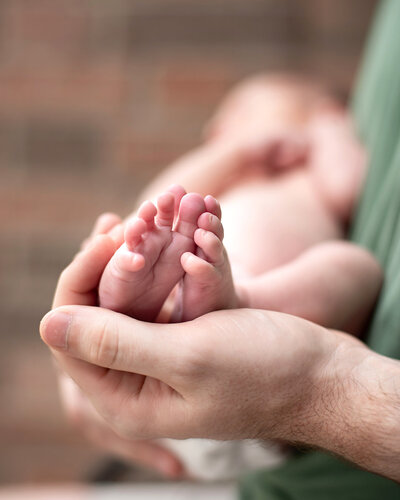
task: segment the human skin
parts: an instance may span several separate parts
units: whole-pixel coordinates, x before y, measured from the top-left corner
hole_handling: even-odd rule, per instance
[[[275,438],[325,449],[342,456],[370,470],[400,482],[400,364],[371,351],[359,341],[345,334],[328,330],[307,321],[288,315],[257,310],[218,311],[184,324],[147,324],[111,311],[93,307],[99,278],[115,247],[115,243],[109,236],[98,236],[61,275],[55,298],[55,306],[62,304],[81,304],[58,307],[46,315],[41,324],[41,336],[51,349],[61,369],[73,379],[102,420],[102,424],[119,439],[125,442],[133,439],[205,437],[214,439]]]
[[[307,161],[311,144],[304,126],[318,108],[331,109],[335,106],[332,96],[317,85],[291,75],[266,76],[261,74],[246,79],[231,90],[223,100],[208,124],[204,143],[180,158],[157,175],[141,194],[138,201],[153,199],[155,195],[166,190],[171,183],[182,184],[188,192],[195,191],[203,195],[219,196],[231,186],[249,174],[249,165],[258,161],[268,165],[268,169],[297,167]]]
[[[294,314],[331,328],[359,331],[366,321],[377,294],[381,280],[379,268],[366,254],[345,244],[328,246],[322,242],[340,239],[344,236],[345,226],[361,184],[358,171],[362,164],[357,157],[360,149],[344,110],[334,110],[333,99],[321,89],[300,79],[258,77],[249,80],[230,93],[214,119],[219,130],[217,137],[180,159],[158,176],[146,192],[153,197],[155,188],[176,180],[205,195],[209,189],[212,194],[221,193],[224,211],[225,243],[235,276],[248,277],[248,307],[275,310]],[[147,285],[142,272],[134,273],[130,263],[131,254],[124,244],[107,267],[100,285],[100,305],[142,320],[154,320],[155,312],[142,311],[155,301],[152,287]],[[266,171],[276,168],[276,134],[280,135],[281,144],[293,145],[293,138],[285,137],[296,126],[296,137],[303,139],[311,121],[315,136],[308,167],[289,169],[305,159],[305,149],[297,149],[297,156],[281,165],[279,176]],[[213,300],[210,307],[204,307],[204,293],[194,301],[196,308],[184,307],[182,319],[191,319],[210,310],[239,306],[238,300]],[[169,257],[170,273],[164,273],[156,282],[158,290],[170,281],[171,269],[176,269],[176,279],[182,274],[182,265]],[[284,273],[286,281],[270,280],[269,271],[283,268],[297,271]],[[362,316],[353,329],[354,299],[359,299],[361,306],[355,307]],[[264,152],[256,161],[254,135],[259,141],[262,133],[262,140],[258,144]],[[146,231],[146,245],[156,240],[156,232]],[[333,294],[320,293],[320,283],[328,284]],[[308,287],[312,294],[304,296],[304,283],[318,284]],[[208,288],[218,295],[219,287],[213,282]],[[311,253],[313,259],[303,259],[313,247],[320,251]],[[158,262],[150,276],[153,281],[159,267]],[[286,300],[287,291],[292,292],[291,300]],[[149,208],[148,199],[141,208]],[[299,290],[303,300],[298,302]],[[139,219],[148,220],[139,213]],[[135,223],[144,222],[131,218]],[[308,310],[303,314],[304,304]],[[328,307],[331,314],[324,313]]]
[[[162,192],[172,183],[178,183],[187,190],[218,197],[222,207],[226,247],[235,276],[256,276],[289,263],[310,248],[323,242],[344,238],[356,202],[361,188],[366,167],[365,153],[357,138],[348,114],[327,91],[304,80],[288,76],[268,77],[263,75],[247,80],[229,93],[216,113],[211,126],[211,139],[163,170],[145,190],[140,200],[149,199]]]
[[[328,328],[343,329],[349,333],[358,334],[364,327],[377,298],[382,281],[382,271],[373,256],[367,251],[348,242],[339,241],[320,244],[303,253],[287,265],[251,278],[233,281],[228,256],[222,242],[224,234],[219,204],[214,198],[208,197],[204,200],[198,195],[186,195],[182,187],[174,186],[180,199],[186,200],[185,207],[179,206],[180,218],[184,213],[184,208],[192,210],[195,201],[191,224],[187,222],[190,214],[186,213],[185,236],[176,232],[179,226],[173,227],[174,197],[171,191],[162,194],[159,199],[168,200],[170,210],[165,213],[146,201],[139,210],[137,218],[127,223],[128,228],[140,227],[140,240],[131,250],[123,246],[113,255],[101,278],[98,294],[100,306],[142,320],[155,321],[166,299],[179,279],[181,280],[172,320],[176,322],[191,320],[210,312],[223,309],[247,308],[277,311],[301,317]],[[140,259],[150,262],[146,267],[132,268],[131,258],[136,266]],[[188,251],[188,243],[197,246],[196,254]],[[108,286],[109,294],[104,294],[104,281]],[[209,209],[198,217],[199,209]],[[191,242],[187,240],[187,234],[191,235]]]
[[[92,442],[109,453],[113,453],[137,464],[154,469],[164,476],[170,478],[185,477],[184,468],[179,459],[171,452],[157,443],[150,440],[126,439],[116,434],[94,408],[92,404],[71,377],[61,370],[59,365],[57,371],[61,401],[70,422]],[[91,289],[94,282],[99,280],[99,265],[105,265],[122,242],[123,235],[122,220],[114,213],[105,213],[98,218],[91,234],[83,243],[81,252],[77,254],[73,262],[62,274],[59,281],[53,303],[53,307],[72,303],[94,305],[97,301],[97,291]],[[110,233],[112,237],[104,237],[105,233]]]
[[[230,186],[248,174],[250,163],[258,160],[268,165],[268,170],[285,169],[309,163],[315,186],[322,194],[329,206],[342,217],[348,218],[361,188],[365,171],[365,154],[358,141],[348,112],[333,94],[318,82],[291,74],[265,74],[261,73],[245,79],[233,88],[222,101],[207,126],[206,142],[182,157],[160,173],[141,194],[139,202],[152,198],[173,183],[178,183],[184,186],[188,192],[195,191],[203,195],[209,194],[219,197]]]
[[[242,147],[227,147],[221,143],[216,144],[214,143],[191,154],[173,168],[173,174],[173,179],[180,178],[183,174],[184,184],[193,183],[199,191],[204,191],[198,188],[200,181],[200,188],[204,182],[208,183],[211,176],[214,184],[215,180],[215,173],[218,172],[221,186],[226,187],[227,174],[233,181],[236,177],[241,175],[243,166],[248,163],[243,155],[243,151]],[[128,452],[128,456],[133,459],[147,456],[151,456],[157,466],[156,456],[161,450],[150,449],[146,450],[147,443],[143,442],[134,446],[129,441],[125,443],[123,439],[116,436],[111,435],[107,445],[109,448],[120,451],[124,450]],[[95,429],[99,430],[97,437],[106,435],[104,428],[98,428],[94,423],[92,417],[94,412],[90,410],[90,404],[83,405],[82,398],[75,398],[75,404],[72,400],[71,393],[77,395],[75,391],[69,391],[69,407],[74,406],[73,412],[75,416],[79,413],[79,425],[82,426],[83,421],[89,424],[84,426],[87,432],[93,434]],[[304,148],[300,151],[301,155],[295,160],[304,159]],[[220,188],[217,183],[213,185],[212,189],[218,191]],[[174,469],[173,461],[168,456],[169,465]],[[207,166],[212,176],[204,175],[207,170]],[[210,186],[203,186],[205,193]],[[189,164],[193,165],[190,170],[186,169]],[[168,467],[161,470],[168,473]],[[166,181],[162,178],[158,180],[162,183]],[[104,444],[105,439],[97,439]],[[172,174],[169,170],[167,177]],[[152,463],[148,459],[146,463]],[[64,389],[63,394],[67,393]],[[67,379],[64,379],[65,384]]]

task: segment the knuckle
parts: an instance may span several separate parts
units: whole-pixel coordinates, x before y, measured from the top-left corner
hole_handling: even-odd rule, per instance
[[[97,329],[92,346],[91,360],[95,363],[112,369],[115,365],[119,355],[119,337],[117,327],[114,323],[107,319],[108,320],[103,321],[102,325]]]

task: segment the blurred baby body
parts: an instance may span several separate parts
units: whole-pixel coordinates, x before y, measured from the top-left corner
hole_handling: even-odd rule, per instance
[[[240,84],[230,92],[217,111],[208,128],[210,141],[233,144],[237,142],[244,145],[259,144],[258,153],[247,158],[247,168],[242,168],[232,184],[217,194],[222,206],[225,231],[225,242],[233,267],[237,266],[245,273],[256,275],[287,263],[312,246],[325,241],[343,238],[363,183],[366,161],[363,149],[356,136],[351,119],[346,111],[335,97],[319,85],[291,75],[258,75]]]
[[[225,231],[225,243],[232,266],[234,274],[255,276],[285,264],[292,260],[310,247],[324,241],[342,238],[344,234],[344,225],[342,220],[325,204],[324,200],[316,190],[309,169],[304,166],[271,175],[265,174],[252,175],[245,177],[220,197]]]
[[[220,196],[224,226],[224,244],[229,256],[233,277],[239,281],[253,276],[257,276],[288,263],[312,247],[326,241],[337,240],[344,237],[348,215],[334,208],[319,190],[312,170],[309,165],[300,165],[295,168],[269,173],[261,168],[255,168],[244,174]],[[225,480],[234,479],[248,472],[259,469],[275,467],[287,460],[290,454],[288,449],[275,442],[261,442],[253,440],[219,442],[210,440],[192,439],[181,441],[166,439],[161,442],[181,459],[190,477],[207,481]],[[354,168],[359,169],[358,163]]]
[[[314,88],[306,88],[306,98],[299,97],[291,83],[282,88],[280,79],[271,85],[256,80],[229,95],[214,119],[213,141],[234,141],[245,134],[256,135],[269,128],[273,137],[283,129],[295,127],[300,136],[302,149],[305,140],[309,142],[307,153],[298,150],[299,144],[296,137],[289,133],[289,141],[294,141],[294,150],[300,153],[295,161],[281,162],[277,169],[253,160],[223,189],[218,193],[222,208],[225,235],[224,242],[232,267],[233,277],[240,279],[259,275],[288,263],[307,250],[321,242],[342,239],[362,186],[366,163],[363,149],[358,142],[348,115]],[[277,466],[288,458],[289,450],[274,442],[245,441],[225,442],[197,439],[182,440],[162,440],[184,463],[190,476],[204,480],[232,479],[252,470]],[[322,104],[320,111],[310,109],[309,104],[317,99]]]
[[[304,112],[293,113],[285,113],[280,126],[295,116],[296,127],[302,124],[300,136],[310,142],[308,153],[285,165],[283,161],[275,168],[256,157],[248,157],[224,189],[216,190],[222,205],[226,248],[235,278],[244,278],[257,276],[288,263],[312,247],[326,241],[342,239],[361,185],[364,163],[345,113],[335,111],[316,115],[305,124]],[[205,212],[217,213],[210,200],[192,194],[182,198],[183,193],[174,192],[163,194],[162,206],[142,208],[141,219],[147,223],[147,228],[133,228],[126,244],[134,248],[139,241],[150,265],[131,262],[136,273],[135,280],[121,275],[126,290],[120,297],[114,291],[115,268],[108,266],[101,282],[101,305],[152,322],[172,287],[190,273],[181,268],[179,262],[186,253],[196,254],[195,236],[199,217]],[[252,469],[277,465],[287,458],[281,447],[272,443],[262,444],[253,441],[221,442],[191,439],[185,441],[163,440],[182,460],[191,476],[210,480],[231,478]],[[226,133],[221,125],[214,144],[231,142],[234,149],[243,123],[234,113],[227,119],[234,123],[233,129]],[[155,274],[170,273],[171,267],[177,276],[164,282]],[[213,169],[207,173],[209,190],[213,193]],[[178,224],[174,219],[174,197],[179,203]],[[253,111],[258,114],[262,112],[258,101]],[[121,296],[131,305],[121,307]],[[178,176],[170,181],[186,184]],[[150,262],[153,256],[158,263],[157,268]],[[186,166],[186,174],[192,167],[189,160]],[[265,124],[254,120],[257,127]],[[207,254],[207,247],[199,249]],[[275,106],[276,115],[281,109]],[[198,169],[194,161],[193,170]],[[215,146],[206,144],[204,148]]]

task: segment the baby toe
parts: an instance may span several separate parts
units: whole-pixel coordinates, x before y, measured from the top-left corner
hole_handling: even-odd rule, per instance
[[[132,252],[138,244],[142,241],[142,236],[147,229],[147,224],[144,219],[136,217],[135,218],[127,222],[124,234],[124,238],[126,243],[127,248]]]
[[[180,204],[178,218],[175,229],[174,230],[187,237],[192,238],[197,228],[197,222],[199,217],[205,210],[205,203],[203,198],[199,194],[191,193],[183,197]]]
[[[146,223],[148,231],[149,230],[151,230],[154,226],[154,219],[157,213],[157,209],[151,201],[146,201],[142,203],[142,204],[139,208],[138,212],[137,213],[137,217],[141,219]]]
[[[187,252],[182,255],[181,259],[181,263],[182,267],[187,274],[199,280],[204,281],[210,281],[215,275],[215,270],[212,264],[190,252]]]
[[[197,246],[201,249],[205,256],[208,261],[216,265],[220,264],[222,262],[224,249],[223,245],[220,239],[213,232],[198,228],[194,235],[194,240]]]
[[[181,186],[177,184],[172,184],[167,190],[167,192],[171,193],[174,197],[174,210],[175,216],[177,216],[179,209],[180,203],[183,197],[187,194],[184,188]]]
[[[198,227],[205,230],[214,233],[222,242],[224,235],[224,231],[222,223],[220,219],[215,215],[206,211],[205,213],[201,214],[198,220]]]
[[[207,195],[204,200],[205,202],[206,210],[220,219],[222,214],[220,203],[212,196],[211,195]]]
[[[144,267],[145,263],[145,259],[143,255],[130,251],[126,248],[121,247],[115,254],[113,258],[114,260],[113,262],[115,274],[122,279],[127,280],[131,277],[131,273],[135,273]]]
[[[175,199],[174,195],[170,192],[166,192],[159,196],[157,200],[157,207],[156,224],[161,227],[172,227],[174,221],[175,205]]]

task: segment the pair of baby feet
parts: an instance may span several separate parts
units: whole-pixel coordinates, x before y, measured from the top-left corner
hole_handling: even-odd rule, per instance
[[[111,259],[104,271],[99,286],[99,302],[100,306],[146,321],[155,321],[168,297],[178,284],[174,298],[173,321],[188,321],[214,310],[237,307],[237,300],[227,254],[222,242],[223,230],[219,203],[211,196],[202,197],[194,193],[187,194],[181,186],[173,186],[158,197],[156,205],[149,201],[144,202],[138,210],[137,216],[127,221],[124,234],[124,242]]]

